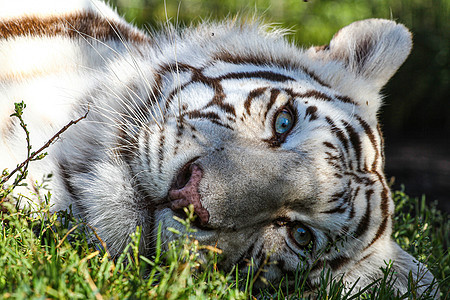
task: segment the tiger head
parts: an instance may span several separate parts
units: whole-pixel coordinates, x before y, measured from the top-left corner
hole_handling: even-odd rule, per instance
[[[381,101],[380,90],[406,59],[411,49],[411,34],[404,26],[388,20],[372,19],[353,23],[337,32],[328,45],[302,50],[287,42],[278,30],[267,32],[261,25],[235,22],[207,25],[155,37],[158,45],[149,47],[148,53],[134,58],[135,71],[128,89],[122,91],[123,98],[135,99],[134,115],[147,115],[148,122],[123,119],[120,124],[127,123],[116,142],[123,147],[118,151],[115,169],[100,163],[93,172],[105,187],[96,192],[88,185],[91,202],[86,215],[111,247],[118,250],[137,224],[143,227],[142,247],[144,252],[153,247],[159,223],[163,242],[176,238],[167,228],[172,227],[182,231],[183,227],[173,216],[184,217],[183,209],[191,205],[196,216],[194,237],[201,243],[215,246],[223,251],[221,265],[226,270],[237,264],[242,269],[265,267],[265,279],[275,282],[301,268],[310,268],[308,280],[311,286],[317,284],[320,272],[325,267],[353,282],[360,278],[360,286],[379,275],[386,261],[393,260],[399,278],[396,284],[405,285],[409,271],[417,272],[417,262],[391,240],[393,204],[383,170],[383,141],[377,119]],[[130,178],[120,185],[113,180],[131,172]],[[107,198],[103,191],[112,187],[111,198]],[[116,194],[127,200],[115,201]],[[427,274],[424,280],[431,282],[432,276]]]

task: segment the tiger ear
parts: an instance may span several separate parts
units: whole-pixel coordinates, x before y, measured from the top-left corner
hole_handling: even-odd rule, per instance
[[[355,22],[343,28],[334,35],[329,45],[325,46],[310,48],[309,53],[316,59],[338,61],[342,62],[347,70],[351,71],[358,77],[362,77],[367,80],[379,91],[393,75],[406,59],[410,52],[412,47],[412,36],[408,29],[404,26],[393,21],[381,19],[368,19]]]

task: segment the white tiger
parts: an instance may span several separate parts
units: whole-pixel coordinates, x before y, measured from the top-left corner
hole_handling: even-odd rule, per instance
[[[391,240],[393,204],[383,171],[383,141],[376,118],[381,102],[380,90],[408,56],[412,45],[411,34],[404,26],[388,20],[374,19],[355,22],[339,31],[327,46],[299,49],[284,39],[282,30],[269,30],[258,22],[232,20],[179,30],[168,27],[163,32],[148,34],[128,24],[106,5],[96,0],[58,1],[11,1],[0,0],[0,166],[11,170],[26,157],[26,143],[17,119],[10,118],[15,102],[24,101],[27,106],[24,117],[31,133],[32,146],[41,146],[66,124],[88,113],[87,118],[72,126],[48,150],[48,158],[30,164],[29,187],[46,174],[53,173],[51,184],[53,210],[71,209],[75,214],[85,219],[95,228],[113,254],[121,252],[138,225],[143,229],[141,253],[152,255],[158,223],[162,223],[162,240],[173,238],[167,227],[183,228],[172,217],[181,214],[184,207],[192,203],[197,216],[196,237],[200,243],[214,245],[223,250],[222,268],[229,268],[237,264],[243,269],[251,257],[257,270],[267,256],[278,263],[266,265],[265,279],[274,282],[300,267],[312,269],[307,280],[311,287],[317,285],[322,268],[327,267],[335,274],[344,274],[344,280],[362,287],[380,276],[386,261],[393,260],[397,278],[395,284],[399,291],[406,292],[408,272],[421,279],[422,292],[434,279],[424,266]]]

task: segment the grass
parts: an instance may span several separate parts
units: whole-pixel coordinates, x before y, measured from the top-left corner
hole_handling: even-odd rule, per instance
[[[148,258],[140,256],[138,252],[140,232],[138,227],[131,241],[119,258],[111,259],[107,253],[89,242],[94,237],[91,230],[65,212],[50,213],[48,201],[52,197],[48,193],[42,206],[18,210],[12,203],[3,202],[2,225],[2,232],[0,236],[0,290],[3,298],[24,299],[34,298],[81,299],[114,299],[137,298],[182,299],[247,299],[257,292],[264,298],[298,299],[307,297],[307,290],[300,280],[296,288],[286,287],[282,283],[277,287],[270,287],[262,291],[252,290],[253,279],[250,273],[247,277],[234,273],[225,273],[216,269],[217,253],[216,248],[200,246],[196,240],[189,238],[188,234],[180,234],[180,238],[170,244],[169,250],[161,255],[160,240],[158,240],[158,253],[154,257]],[[427,264],[439,282],[443,300],[447,295],[443,292],[448,292],[450,271],[449,254],[446,248],[449,238],[449,222],[447,217],[433,207],[427,206],[423,197],[420,201],[409,197],[402,192],[395,192],[394,197],[397,203],[396,224],[394,238],[402,247]],[[392,273],[388,265],[380,284],[374,284],[358,295],[362,299],[416,299],[412,280],[408,294],[398,295],[390,288]],[[322,274],[322,284],[315,293],[316,299],[354,299],[344,289],[344,285],[340,278],[332,278],[325,270]],[[199,251],[206,252],[210,259],[202,260]],[[189,219],[180,221],[190,230]],[[77,226],[75,230],[69,231],[70,225]]]
[[[393,273],[388,263],[384,271],[385,277],[374,282],[361,291],[353,291],[343,283],[341,278],[333,278],[330,273],[323,269],[320,287],[311,294],[303,280],[299,279],[295,287],[285,285],[287,279],[276,286],[269,286],[263,290],[253,289],[254,273],[241,274],[234,271],[227,273],[217,269],[216,263],[221,253],[217,248],[201,246],[191,236],[190,220],[193,216],[192,210],[188,212],[188,219],[180,220],[186,228],[186,233],[179,233],[179,239],[170,243],[168,251],[161,252],[161,239],[157,240],[155,257],[141,257],[138,252],[140,236],[139,227],[132,236],[131,242],[119,257],[112,259],[104,249],[91,241],[96,240],[95,231],[67,212],[50,213],[51,194],[47,193],[43,199],[38,199],[42,204],[19,209],[17,203],[25,199],[13,199],[10,193],[14,186],[3,189],[0,183],[0,217],[2,225],[0,237],[0,294],[3,299],[131,299],[140,298],[173,299],[252,299],[256,294],[260,298],[289,299],[431,299],[432,295],[417,296],[414,280],[410,280],[407,294],[399,295],[392,289]],[[418,199],[408,197],[403,191],[397,191],[392,194],[396,203],[395,224],[393,237],[403,248],[426,264],[435,276],[439,285],[442,299],[448,298],[450,287],[450,256],[447,248],[450,240],[450,224],[446,215],[425,202],[425,198]],[[26,176],[26,165],[16,171],[17,175],[13,185],[19,185]],[[18,105],[15,116],[21,120],[21,111],[25,107]],[[299,270],[296,276],[301,279],[309,270]],[[4,171],[0,180],[14,175]],[[45,182],[36,188],[43,190]],[[29,156],[34,154],[29,150]]]

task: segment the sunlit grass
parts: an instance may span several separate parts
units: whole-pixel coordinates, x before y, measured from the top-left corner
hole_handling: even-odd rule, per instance
[[[4,201],[1,218],[2,228],[0,239],[0,291],[4,298],[26,299],[33,298],[107,299],[144,298],[177,299],[247,299],[259,294],[261,298],[295,299],[311,297],[317,299],[414,299],[415,285],[411,282],[408,294],[398,296],[392,288],[392,272],[389,265],[385,267],[385,277],[357,293],[346,288],[341,278],[332,278],[331,274],[323,270],[321,284],[312,294],[300,279],[295,287],[284,285],[258,290],[252,289],[253,275],[246,276],[236,272],[226,273],[217,269],[216,262],[221,252],[213,247],[202,247],[196,240],[189,237],[190,227],[189,219],[183,220],[187,233],[179,233],[179,239],[171,243],[167,252],[161,252],[161,242],[158,238],[156,255],[152,257],[141,257],[138,251],[140,234],[139,227],[131,238],[131,242],[120,256],[113,259],[93,241],[97,240],[90,230],[66,212],[50,213],[47,203],[31,209],[17,209],[15,205]],[[449,221],[441,212],[416,199],[410,198],[401,192],[394,192],[397,205],[396,224],[394,238],[403,248],[428,265],[437,279],[442,293],[449,291],[449,255],[446,248],[449,238]],[[68,234],[70,227],[79,224],[77,228]],[[299,271],[298,278],[302,278],[304,271]],[[51,194],[46,194],[47,201]],[[432,298],[424,296],[420,299]]]

